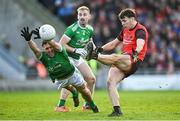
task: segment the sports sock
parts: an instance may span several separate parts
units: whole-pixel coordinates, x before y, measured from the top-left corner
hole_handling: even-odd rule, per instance
[[[120,113],[121,111],[120,106],[113,106],[115,112]]]
[[[60,99],[58,103],[59,108],[60,106],[64,106],[66,101],[67,100]]]
[[[89,102],[90,107],[92,108],[96,106],[92,100],[91,102]]]
[[[89,102],[85,102],[85,106],[90,106]]]
[[[74,97],[78,97],[78,93],[77,90],[73,89],[75,90],[71,91],[71,92],[73,96]]]

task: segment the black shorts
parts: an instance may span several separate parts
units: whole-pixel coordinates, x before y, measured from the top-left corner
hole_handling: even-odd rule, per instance
[[[135,73],[142,62],[143,61],[138,60],[136,63],[132,63],[132,65],[130,71],[126,72],[125,73],[125,78]]]

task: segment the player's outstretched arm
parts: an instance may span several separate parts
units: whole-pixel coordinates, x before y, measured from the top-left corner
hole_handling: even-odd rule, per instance
[[[116,48],[120,43],[120,42],[117,38],[112,41],[102,46],[103,50],[106,51],[110,51]]]
[[[35,55],[37,59],[38,58],[41,56],[41,51],[38,47],[36,43],[32,40],[31,40],[27,42],[29,43],[28,44],[31,49]]]
[[[21,31],[21,36],[24,37],[24,38],[28,43],[29,46],[37,58],[39,58],[41,54],[41,52],[36,43],[32,40],[31,41],[32,32],[33,34],[32,30],[30,33],[29,28],[30,27],[24,27]]]
[[[45,40],[57,51],[61,51],[62,49],[61,45],[55,41],[53,40]],[[31,32],[33,32],[33,33],[36,37],[33,38],[36,39],[41,39],[39,32],[40,27],[38,28],[37,28]]]
[[[62,47],[60,43],[58,43],[54,40],[51,40],[47,42],[57,51],[62,51]]]

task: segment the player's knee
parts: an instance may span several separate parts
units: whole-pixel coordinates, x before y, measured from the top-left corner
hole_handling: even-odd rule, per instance
[[[89,89],[88,90],[87,86],[85,86],[79,90],[80,93],[84,95],[91,95],[91,93]]]
[[[96,81],[96,78],[93,76],[88,76],[90,77],[86,77],[85,80],[88,84],[94,85]]]
[[[76,87],[80,90],[82,90],[86,89],[86,85],[84,84],[80,85],[82,86]]]
[[[115,88],[116,84],[114,83],[112,79],[108,79],[107,81],[107,85],[108,89],[111,88]]]

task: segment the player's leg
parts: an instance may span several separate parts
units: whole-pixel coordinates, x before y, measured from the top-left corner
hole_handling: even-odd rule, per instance
[[[67,98],[70,93],[70,91],[66,90],[68,89],[62,88],[60,98],[59,104],[60,103],[65,105],[65,102]],[[75,64],[75,67],[79,66],[82,62],[82,57],[80,61],[78,60],[72,59],[74,58],[69,57],[69,58],[71,62],[71,64],[72,62],[74,66]],[[74,102],[74,105],[76,105],[76,102]],[[63,102],[64,102],[64,103],[63,104]]]
[[[84,82],[84,84],[80,86],[76,86],[76,88],[81,94],[84,100],[86,100],[90,106],[94,113],[100,112],[99,111],[92,98],[90,90],[89,90],[85,84]]]
[[[77,67],[78,69],[81,73],[84,79],[87,83],[87,86],[91,93],[91,94],[93,98],[93,94],[96,80],[95,76],[89,66],[85,61],[80,59],[80,61],[81,61]],[[82,109],[84,110],[89,109],[90,109],[89,104],[86,102]]]
[[[76,89],[77,88],[75,88],[71,85],[69,85],[63,88],[62,89],[60,96],[60,99],[56,108],[55,109],[56,112],[68,112],[69,111],[67,107],[65,106],[65,102],[67,97],[69,94],[69,92],[71,92],[73,96],[72,95],[74,104],[75,107],[79,106],[79,102],[78,93]],[[63,92],[64,91],[66,92]]]
[[[67,98],[70,93],[71,92],[66,89],[66,88],[62,88],[60,92],[60,97],[59,104],[60,106],[64,106],[65,104],[65,102]]]
[[[108,116],[118,116],[122,114],[120,107],[119,98],[119,94],[117,88],[117,86],[119,83],[124,77],[125,76],[123,72],[122,72],[117,68],[114,66],[112,66],[109,71],[108,76],[107,82],[107,86],[109,97],[113,106],[113,112]]]
[[[88,87],[92,95],[93,93],[96,80],[95,76],[92,71],[88,64],[84,61],[77,67],[78,69],[81,73],[87,83],[87,87]]]
[[[64,88],[62,88],[60,92],[60,98],[58,104],[58,106],[65,106],[65,104],[66,100],[70,93],[70,91],[68,89]],[[73,96],[72,95],[73,99],[75,108],[76,107],[79,105],[77,99],[78,96],[77,95],[78,93],[77,92],[72,90],[71,92]]]
[[[56,107],[55,106],[55,111],[58,112],[68,112],[69,110],[65,105],[66,99],[70,92],[71,91],[66,90],[68,89],[62,88],[68,85],[65,84],[69,81],[65,79],[66,80],[59,80],[55,81],[55,83],[58,87],[58,90],[63,90],[61,91],[60,92],[60,98]]]
[[[62,88],[60,94],[60,99],[58,104],[61,106],[64,106],[65,104],[65,102],[67,98],[70,93],[71,91],[72,95],[74,103],[74,105],[76,108],[79,104],[78,99],[77,101],[78,97],[78,93],[75,88],[74,88],[70,86],[71,87],[66,87],[71,89]],[[68,90],[72,90],[70,91]]]
[[[66,89],[72,93],[73,103],[74,101],[74,107],[78,107],[79,105],[78,90],[77,92],[76,88],[71,85],[69,85],[65,87]]]
[[[84,79],[80,73],[79,70],[76,69],[74,73],[70,79],[69,80],[69,84],[73,85],[75,88],[76,86],[76,88],[82,95],[85,100],[86,101],[88,102],[90,106],[93,111],[94,112],[98,112],[98,108],[97,107],[94,103],[92,99],[91,93],[89,89],[87,88],[86,83],[84,80]]]
[[[99,54],[97,60],[102,63],[108,65],[115,65],[116,67],[124,72],[129,71],[131,67],[131,57],[130,55],[126,55],[120,54],[122,55],[116,54],[107,55]]]
[[[76,66],[81,73],[87,83],[87,85],[90,90],[91,94],[93,94],[95,83],[96,79],[92,71],[86,62],[81,58],[78,60],[77,60],[70,58],[71,62]],[[60,100],[62,99],[64,101],[66,100],[70,92],[68,90],[64,89],[62,89],[61,94]],[[85,106],[83,106],[83,110],[89,109],[88,104],[89,103],[85,103]]]
[[[94,44],[90,43],[88,44],[86,49],[88,54],[87,55],[86,57],[88,60],[93,59],[97,60],[102,63],[108,65],[114,65],[119,69],[124,72],[128,72],[131,68],[131,60],[132,60],[130,55],[126,54],[114,54],[108,55],[100,54],[98,53],[102,52],[102,48],[95,48],[97,49],[93,50],[93,45]]]

